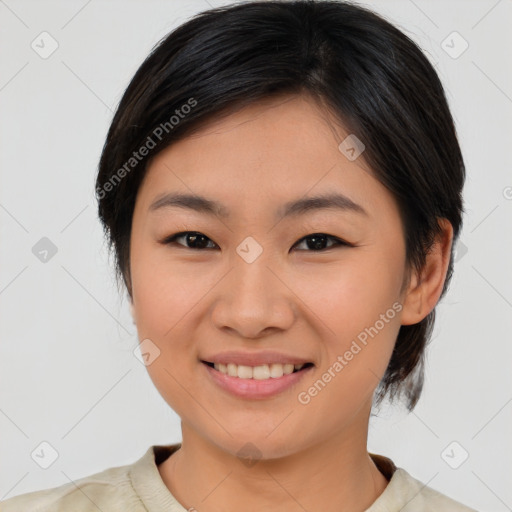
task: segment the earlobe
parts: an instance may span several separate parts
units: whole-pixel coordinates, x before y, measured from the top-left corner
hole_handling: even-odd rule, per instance
[[[442,230],[435,240],[429,252],[426,256],[425,264],[420,274],[416,272],[412,275],[403,300],[403,307],[401,319],[401,325],[412,325],[418,323],[426,317],[435,307],[441,295],[443,288],[450,260],[453,235],[453,229],[451,223],[446,219],[437,219]]]

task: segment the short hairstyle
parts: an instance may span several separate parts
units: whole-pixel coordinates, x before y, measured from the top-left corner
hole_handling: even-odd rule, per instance
[[[99,216],[106,234],[110,251],[114,253],[118,283],[122,280],[131,297],[129,250],[132,219],[137,192],[151,159],[174,142],[194,132],[211,120],[225,116],[262,99],[285,94],[306,94],[321,101],[349,133],[355,134],[366,146],[361,156],[379,181],[393,194],[399,208],[404,231],[408,269],[419,271],[424,267],[426,256],[440,230],[437,218],[446,218],[451,223],[456,241],[462,225],[462,190],[465,178],[465,168],[453,121],[439,77],[421,50],[411,39],[380,16],[362,7],[341,1],[245,1],[201,12],[171,32],[157,43],[135,74],[119,102],[102,151],[96,183]],[[435,309],[417,324],[401,326],[389,364],[376,392],[377,405],[387,395],[391,401],[405,396],[407,408],[412,411],[423,389],[425,347],[431,336],[435,317]],[[446,293],[453,271],[453,245],[441,297]]]

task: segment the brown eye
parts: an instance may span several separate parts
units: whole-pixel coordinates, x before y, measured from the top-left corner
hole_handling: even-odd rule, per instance
[[[183,232],[177,233],[166,238],[162,243],[168,245],[174,243],[178,243],[178,245],[182,245],[186,248],[195,250],[199,250],[212,247],[207,247],[209,241],[215,246],[214,242],[205,235],[198,232],[189,231],[187,232]],[[182,239],[186,241],[183,243],[177,241]]]
[[[186,231],[171,235],[162,241],[161,243],[165,245],[177,244],[189,249],[195,250],[212,249],[218,246],[208,237],[200,232],[190,231]],[[305,244],[305,248],[299,249],[300,251],[313,252],[321,252],[337,246],[352,246],[351,244],[334,236],[321,233],[315,233],[302,238],[293,246],[296,247],[301,244]]]
[[[315,233],[302,238],[302,239],[297,242],[294,247],[301,244],[301,243],[305,243],[307,248],[308,249],[313,252],[319,252],[338,246],[342,245],[347,246],[351,246],[348,243],[336,237],[329,235],[321,233]],[[335,241],[331,246],[325,246],[328,240]]]

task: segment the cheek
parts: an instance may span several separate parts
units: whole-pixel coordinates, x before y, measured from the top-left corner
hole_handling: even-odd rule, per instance
[[[335,339],[346,340],[355,336],[361,331],[377,322],[393,305],[399,298],[402,275],[399,261],[392,260],[385,262],[382,258],[360,252],[334,265],[324,268],[319,265],[316,269],[312,267],[300,276],[296,275],[294,289],[299,297],[304,297],[307,305],[323,322],[325,328]],[[395,320],[385,324],[398,322],[396,307],[388,313],[386,320]]]
[[[131,265],[134,307],[136,311],[138,336],[141,344],[146,343],[152,353],[156,355],[146,367],[148,373],[156,388],[167,403],[182,415],[187,409],[187,394],[183,389],[193,371],[193,366],[199,363],[185,331],[189,314],[193,314],[194,305],[200,300],[201,292],[197,278],[187,276],[184,272],[169,265],[157,250],[138,247],[134,252]]]
[[[149,244],[145,246],[134,244],[131,265],[134,307],[136,311],[138,336],[141,341],[148,339],[156,346],[160,355],[147,368],[152,380],[171,406],[181,407],[177,402],[183,394],[183,390],[178,383],[188,382],[199,364],[194,331],[201,322],[201,317],[204,313],[205,298],[222,275],[212,270],[212,266],[198,261],[197,257],[192,261],[171,259],[165,247],[159,247]]]
[[[137,326],[140,336],[162,340],[167,336],[171,336],[173,331],[179,327],[179,321],[186,316],[200,299],[212,278],[207,276],[198,275],[194,270],[194,265],[170,260],[165,248],[147,242],[143,244],[132,244],[131,274],[132,278],[134,306],[137,313]]]
[[[302,387],[321,409],[323,403],[327,407],[333,401],[345,404],[339,411],[355,407],[371,394],[381,379],[389,362],[400,326],[400,313],[402,306],[398,300],[401,281],[401,259],[377,257],[367,253],[355,255],[350,265],[346,261],[336,269],[332,268],[323,275],[316,273],[313,278],[303,279],[298,295],[307,297],[307,304],[321,321],[323,333],[323,356],[318,374],[306,386],[313,386],[310,393]]]
[[[371,402],[373,394],[384,374],[390,360],[400,326],[399,313],[401,306],[398,302],[391,302],[391,294],[354,290],[350,292],[348,288],[338,291],[332,290],[332,301],[326,300],[322,311],[322,317],[332,331],[324,336],[322,360],[313,377],[305,379],[296,396],[301,411],[311,418],[322,419],[316,429],[328,435],[337,431],[340,425],[347,424],[355,417],[362,407]]]

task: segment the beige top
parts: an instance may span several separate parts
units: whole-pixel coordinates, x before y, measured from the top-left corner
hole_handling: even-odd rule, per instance
[[[0,503],[0,512],[99,512],[186,512],[194,508],[187,509],[175,499],[162,480],[157,466],[165,460],[181,446],[177,444],[164,446],[159,445],[151,446],[143,456],[133,464],[110,468],[103,471],[57,487],[16,496]],[[426,486],[412,477],[403,469],[397,468],[389,458],[374,454],[369,455],[389,482],[385,490],[365,512],[477,512]]]

